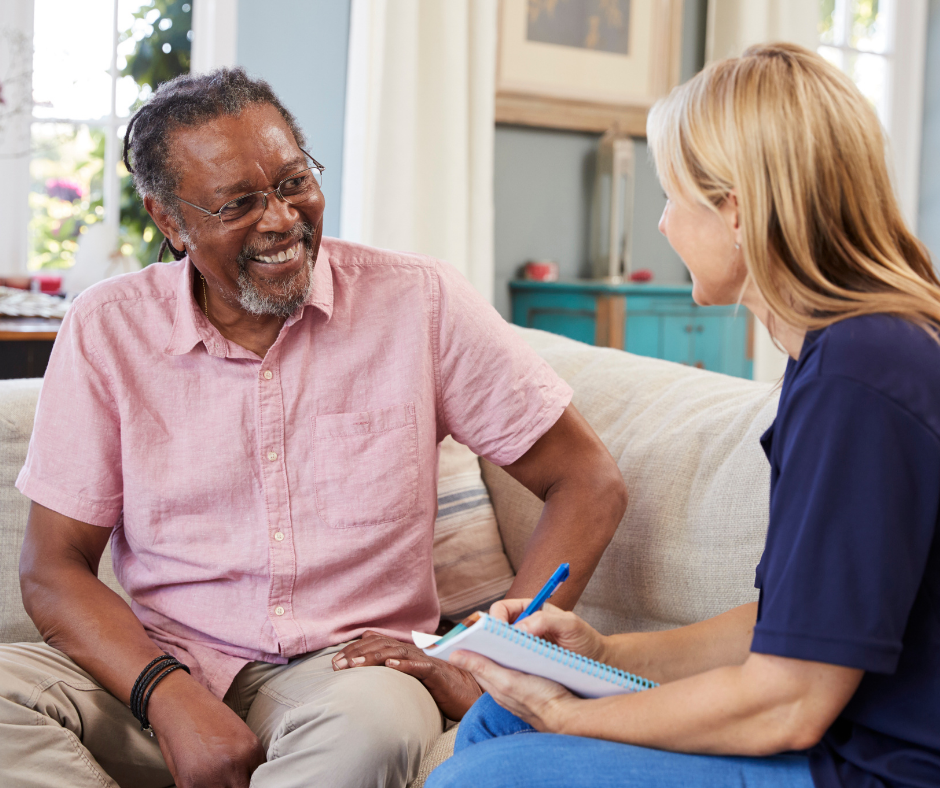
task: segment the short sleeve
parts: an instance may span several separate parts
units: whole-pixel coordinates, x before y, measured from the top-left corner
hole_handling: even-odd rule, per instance
[[[572,390],[521,338],[515,331],[471,286],[455,269],[441,263],[437,268],[440,285],[438,364],[440,412],[445,430],[476,453],[499,465],[508,465],[520,458],[559,418],[571,400]]]
[[[907,410],[874,389],[847,378],[816,377],[794,391],[777,417],[771,451],[774,472],[767,543],[758,573],[762,596],[752,644],[753,651],[886,673],[894,672],[902,647],[902,638],[923,574],[936,527],[940,473],[940,449],[935,435]]]
[[[58,333],[39,397],[34,426],[25,464],[15,485],[28,498],[59,513],[86,523],[106,527],[114,527],[122,511],[123,494],[119,414],[107,375],[91,341],[91,329],[81,321],[80,302],[76,302],[67,314]]]

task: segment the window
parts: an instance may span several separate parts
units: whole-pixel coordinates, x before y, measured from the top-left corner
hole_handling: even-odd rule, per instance
[[[927,17],[927,0],[820,0],[819,53],[850,76],[865,96],[872,102],[887,133],[897,194],[907,221],[916,232],[919,160],[922,117]]]
[[[29,268],[67,268],[73,264],[81,237],[99,254],[110,254],[115,265],[132,256],[145,264],[155,261],[159,236],[142,207],[121,160],[122,141],[128,118],[158,83],[189,70],[191,29],[191,2],[171,0],[34,0],[34,14],[30,181]]]
[[[887,127],[888,74],[893,64],[888,45],[889,12],[893,9],[894,0],[821,0],[820,42],[819,53],[850,76],[862,92],[874,105],[883,123]]]

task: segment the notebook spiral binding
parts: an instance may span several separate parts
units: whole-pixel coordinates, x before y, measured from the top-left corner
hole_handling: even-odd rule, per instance
[[[485,629],[535,652],[537,656],[546,656],[553,661],[558,662],[565,667],[571,667],[583,673],[596,677],[632,691],[637,691],[658,687],[658,683],[635,675],[570,651],[531,634],[524,632],[502,621],[486,616],[484,624]]]

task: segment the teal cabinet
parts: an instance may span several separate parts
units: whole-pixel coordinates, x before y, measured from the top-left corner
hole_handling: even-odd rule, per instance
[[[700,307],[691,299],[691,285],[670,286],[635,284],[609,285],[592,281],[560,282],[515,281],[510,284],[512,304],[512,322],[518,325],[542,329],[590,344],[620,348],[632,353],[664,359],[745,378],[752,378],[751,317],[744,307]]]

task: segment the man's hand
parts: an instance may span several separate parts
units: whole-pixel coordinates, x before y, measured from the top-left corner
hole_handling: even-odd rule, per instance
[[[178,788],[248,788],[252,773],[266,760],[265,752],[256,736],[232,710],[182,671],[175,671],[157,686],[150,701],[147,714],[158,740],[161,751]]]
[[[450,720],[460,720],[473,703],[482,695],[482,690],[469,673],[447,662],[426,656],[423,651],[412,644],[403,643],[375,632],[367,630],[359,641],[354,642],[333,657],[333,669],[340,670],[368,666],[385,666],[410,675],[422,682],[444,715]]]

